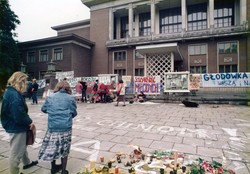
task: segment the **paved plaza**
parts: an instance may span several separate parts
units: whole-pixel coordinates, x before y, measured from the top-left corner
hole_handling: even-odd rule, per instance
[[[114,156],[118,152],[130,153],[133,149],[130,145],[139,145],[144,153],[146,153],[156,150],[174,150],[185,153],[190,160],[199,157],[209,160],[215,160],[221,162],[229,168],[234,169],[237,174],[250,174],[250,107],[244,106],[222,105],[202,105],[198,108],[187,108],[179,104],[171,104],[167,103],[161,104],[157,104],[148,102],[143,104],[129,104],[125,107],[121,106],[115,108],[114,103],[110,104],[92,104],[78,103],[78,115],[74,120],[72,145],[67,168],[72,174],[74,174],[82,170],[85,166],[89,164],[89,160],[95,160],[99,163],[99,157],[104,156],[106,161]],[[36,143],[28,148],[31,159],[37,159],[38,153],[47,128],[47,115],[40,111],[42,102],[37,105],[29,105],[29,113],[37,128],[37,136]],[[0,174],[8,174],[8,161],[9,151],[8,136],[1,127],[0,130]],[[39,174],[50,174],[50,163],[39,161],[39,165],[23,171],[26,174],[32,173]]]

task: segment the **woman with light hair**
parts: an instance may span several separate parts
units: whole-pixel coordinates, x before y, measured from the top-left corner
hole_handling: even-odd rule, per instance
[[[19,174],[19,164],[21,159],[23,163],[23,169],[29,168],[37,164],[39,161],[33,161],[31,162],[28,156],[26,141],[27,134],[26,133],[28,129],[32,129],[34,126],[31,119],[28,114],[28,108],[26,104],[25,100],[22,95],[22,93],[26,92],[27,83],[27,75],[21,72],[15,72],[8,80],[7,88],[3,96],[2,106],[1,113],[1,121],[2,125],[6,132],[10,134],[10,147],[9,166],[10,174]]]
[[[71,96],[72,92],[69,83],[65,81],[60,81],[56,86],[54,90],[55,94],[48,97],[42,107],[41,111],[48,114],[48,126],[47,131],[43,140],[41,148],[39,152],[39,159],[45,161],[51,161],[51,174],[54,174],[62,170],[61,174],[68,174],[68,171],[66,170],[68,155],[70,151],[72,131],[72,125],[73,119],[77,114],[76,107],[76,103],[73,96]],[[56,160],[61,158],[61,164],[56,166]]]

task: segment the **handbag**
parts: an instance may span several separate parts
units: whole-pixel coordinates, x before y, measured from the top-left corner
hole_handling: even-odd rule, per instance
[[[34,125],[33,127],[30,131],[30,128],[27,132],[26,143],[26,145],[33,145],[35,141],[36,135],[36,128]]]

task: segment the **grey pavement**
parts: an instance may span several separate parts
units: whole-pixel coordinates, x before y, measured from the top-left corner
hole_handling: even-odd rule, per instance
[[[115,156],[117,152],[131,153],[133,149],[130,145],[139,145],[144,153],[148,153],[155,150],[175,150],[186,154],[187,161],[200,157],[210,161],[215,160],[221,162],[228,167],[236,171],[236,174],[250,174],[250,107],[245,106],[223,105],[201,105],[197,108],[187,108],[182,105],[176,104],[157,104],[148,102],[143,104],[127,104],[126,108],[121,105],[115,108],[114,103],[108,104],[92,104],[78,103],[78,115],[74,120],[72,144],[67,169],[73,174],[83,170],[83,168],[89,164],[89,160],[95,160],[99,163],[99,157],[104,156],[105,162]],[[38,153],[47,128],[47,116],[40,111],[42,101],[37,105],[29,105],[29,113],[37,128],[37,136],[36,143],[28,148],[30,158],[33,160],[37,159]],[[0,173],[8,174],[8,160],[9,152],[8,136],[2,128],[0,128]],[[37,174],[50,174],[50,163],[39,161],[39,165],[23,171],[26,174],[34,173]]]

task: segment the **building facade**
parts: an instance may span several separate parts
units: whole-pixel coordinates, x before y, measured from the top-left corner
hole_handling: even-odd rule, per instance
[[[90,19],[73,23],[52,27],[58,33],[58,37],[21,43],[23,61],[27,64],[29,72],[41,77],[46,68],[45,62],[51,58],[57,62],[57,51],[63,50],[63,60],[58,60],[57,71],[66,71],[75,70],[75,76],[95,76],[99,74],[114,74],[138,76],[153,76],[158,75],[163,76],[165,72],[184,71],[189,71],[195,73],[250,72],[250,40],[249,36],[250,4],[245,0],[81,0],[83,4],[90,8]],[[59,43],[56,39],[69,37],[73,37],[71,43],[63,41]],[[35,65],[31,57],[35,55],[37,57]],[[46,58],[42,55],[47,55],[49,59]]]

